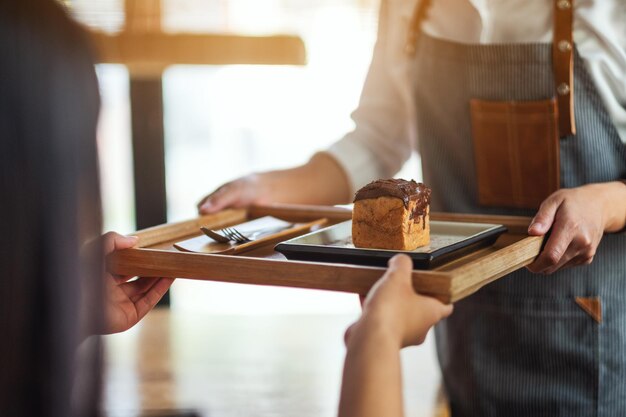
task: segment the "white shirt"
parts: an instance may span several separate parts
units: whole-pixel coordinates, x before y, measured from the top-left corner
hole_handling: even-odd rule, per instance
[[[353,192],[373,179],[391,177],[398,171],[416,147],[415,108],[411,75],[415,59],[404,52],[408,28],[417,0],[382,0],[378,36],[371,64],[358,107],[352,115],[356,128],[327,150],[347,171]],[[422,29],[431,36],[462,43],[509,43],[552,42],[554,0],[433,0]],[[574,0],[574,41],[586,66],[623,141],[626,145],[626,0]]]

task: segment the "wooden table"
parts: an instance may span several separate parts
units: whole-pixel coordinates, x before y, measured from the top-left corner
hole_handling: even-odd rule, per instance
[[[136,417],[154,411],[172,409],[193,409],[203,416],[220,417],[243,416],[266,417],[330,417],[336,415],[344,354],[343,331],[356,317],[344,315],[225,316],[173,311],[162,308],[152,312],[135,328],[125,333],[105,337],[106,351],[105,407],[108,417]],[[403,351],[403,359],[407,416],[447,416],[447,410],[437,399],[440,376],[435,356],[432,335],[424,346]]]

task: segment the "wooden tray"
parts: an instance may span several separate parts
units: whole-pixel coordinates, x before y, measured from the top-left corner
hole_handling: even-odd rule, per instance
[[[351,211],[343,208],[320,206],[273,205],[253,207],[246,209],[233,209],[183,222],[161,225],[134,233],[140,239],[137,247],[114,253],[107,258],[107,266],[110,272],[121,275],[158,276],[241,283],[329,290],[365,294],[384,273],[385,268],[337,264],[290,261],[272,249],[276,242],[236,255],[225,255],[181,252],[172,247],[175,242],[201,235],[200,226],[216,229],[240,223],[252,219],[268,215],[294,222],[310,222],[324,217],[330,225],[351,219]],[[432,220],[504,224],[509,231],[502,235],[492,247],[482,249],[442,265],[432,270],[413,271],[413,281],[416,291],[433,296],[445,302],[455,302],[473,293],[485,285],[507,274],[530,264],[540,251],[543,237],[529,237],[526,232],[530,219],[522,217],[431,213]]]

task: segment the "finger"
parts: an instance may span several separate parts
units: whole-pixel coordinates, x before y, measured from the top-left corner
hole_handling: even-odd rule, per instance
[[[197,209],[199,213],[201,208],[209,198],[211,194],[204,196],[197,204]]]
[[[159,278],[158,280],[145,295],[141,298],[135,303],[135,307],[139,318],[143,318],[160,300],[169,289],[173,282],[175,278]]]
[[[413,264],[412,259],[408,256],[404,254],[398,254],[389,260],[388,265],[389,267],[387,273],[384,275],[390,278],[402,279],[410,281]]]
[[[159,279],[157,278],[158,279],[154,279],[152,283],[143,291],[135,293],[134,295],[129,297],[130,301],[134,304],[138,304],[136,303],[145,296],[157,283]]]
[[[585,265],[589,265],[592,263],[596,253],[597,247],[597,243],[595,244],[592,243],[591,239],[583,237],[579,237],[577,240],[579,250],[576,255],[569,262],[564,265],[562,269],[576,266]]]
[[[141,277],[134,281],[125,283],[119,285],[120,289],[134,302],[140,297],[148,291],[155,285],[159,278],[147,277]]]
[[[348,327],[344,333],[344,343],[347,347],[353,328],[355,325],[355,323],[354,323]]]
[[[128,249],[133,247],[138,243],[139,239],[137,236],[127,236],[117,235],[115,238],[114,242],[115,246],[115,250],[119,250]]]
[[[561,271],[562,270],[574,267],[581,266],[589,265],[593,262],[594,256],[588,257],[581,255],[578,256],[572,259],[567,263],[561,267]]]
[[[560,260],[557,264],[542,271],[545,274],[551,274],[563,268],[567,264],[574,260],[579,255],[580,251],[573,246],[575,245],[570,245]]]
[[[207,197],[202,203],[199,208],[200,214],[207,214],[214,213],[234,204],[238,200],[240,192],[239,187],[233,184],[226,184]]]
[[[442,306],[440,309],[440,319],[443,319],[448,317],[453,313],[454,309],[453,304],[442,304]]]
[[[402,342],[403,346],[416,345],[422,344],[425,339],[428,332],[433,326],[443,319],[447,317],[452,313],[453,309],[452,305],[446,305],[433,298],[425,296],[416,296],[419,298],[412,304],[416,307],[410,310],[412,317],[409,321],[409,327]]]
[[[438,300],[432,297],[420,295],[416,295],[419,299],[416,305],[423,305],[422,311],[432,312],[433,318],[432,324],[436,323],[442,319],[447,317],[451,315],[453,311],[453,304],[445,304]]]
[[[103,235],[102,236],[102,246],[105,254],[109,254],[115,250],[115,238],[117,234],[114,232],[108,232]]]
[[[202,210],[208,210],[211,208],[212,204],[212,200],[216,195],[217,193],[221,192],[219,188],[207,196],[203,197],[197,205],[197,209],[200,214],[204,211]]]
[[[531,236],[542,236],[549,230],[553,223],[558,209],[562,202],[562,197],[558,194],[551,194],[541,205],[537,213],[529,225],[528,232]]]
[[[114,275],[109,273],[108,276],[112,277],[117,285],[125,284],[126,283],[133,278],[135,278],[135,276],[127,275]]]
[[[119,234],[115,232],[108,232],[102,236],[103,242],[103,246],[105,254],[109,254],[117,250],[121,250],[130,248],[134,246],[138,243],[138,237],[134,236],[124,236]]]
[[[365,308],[379,291],[381,287],[385,286],[389,282],[397,280],[402,283],[409,285],[413,291],[411,279],[412,261],[407,255],[399,254],[391,258],[388,262],[388,268],[384,275],[375,283],[368,293],[363,303],[362,301],[362,307]]]
[[[210,201],[221,193],[225,191],[223,190],[228,187],[231,183],[226,183],[220,186],[212,192],[201,199],[197,206],[198,211],[200,211],[202,207],[208,204],[210,204]]]
[[[572,223],[557,214],[551,234],[544,248],[537,258],[528,268],[531,272],[540,273],[551,267],[558,265],[566,251],[570,245],[576,232],[575,228]]]

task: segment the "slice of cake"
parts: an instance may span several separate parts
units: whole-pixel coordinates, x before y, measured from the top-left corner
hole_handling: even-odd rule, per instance
[[[352,240],[355,247],[396,250],[412,250],[430,243],[429,212],[431,190],[421,183],[399,179],[375,180],[359,190],[355,196],[352,223]]]

